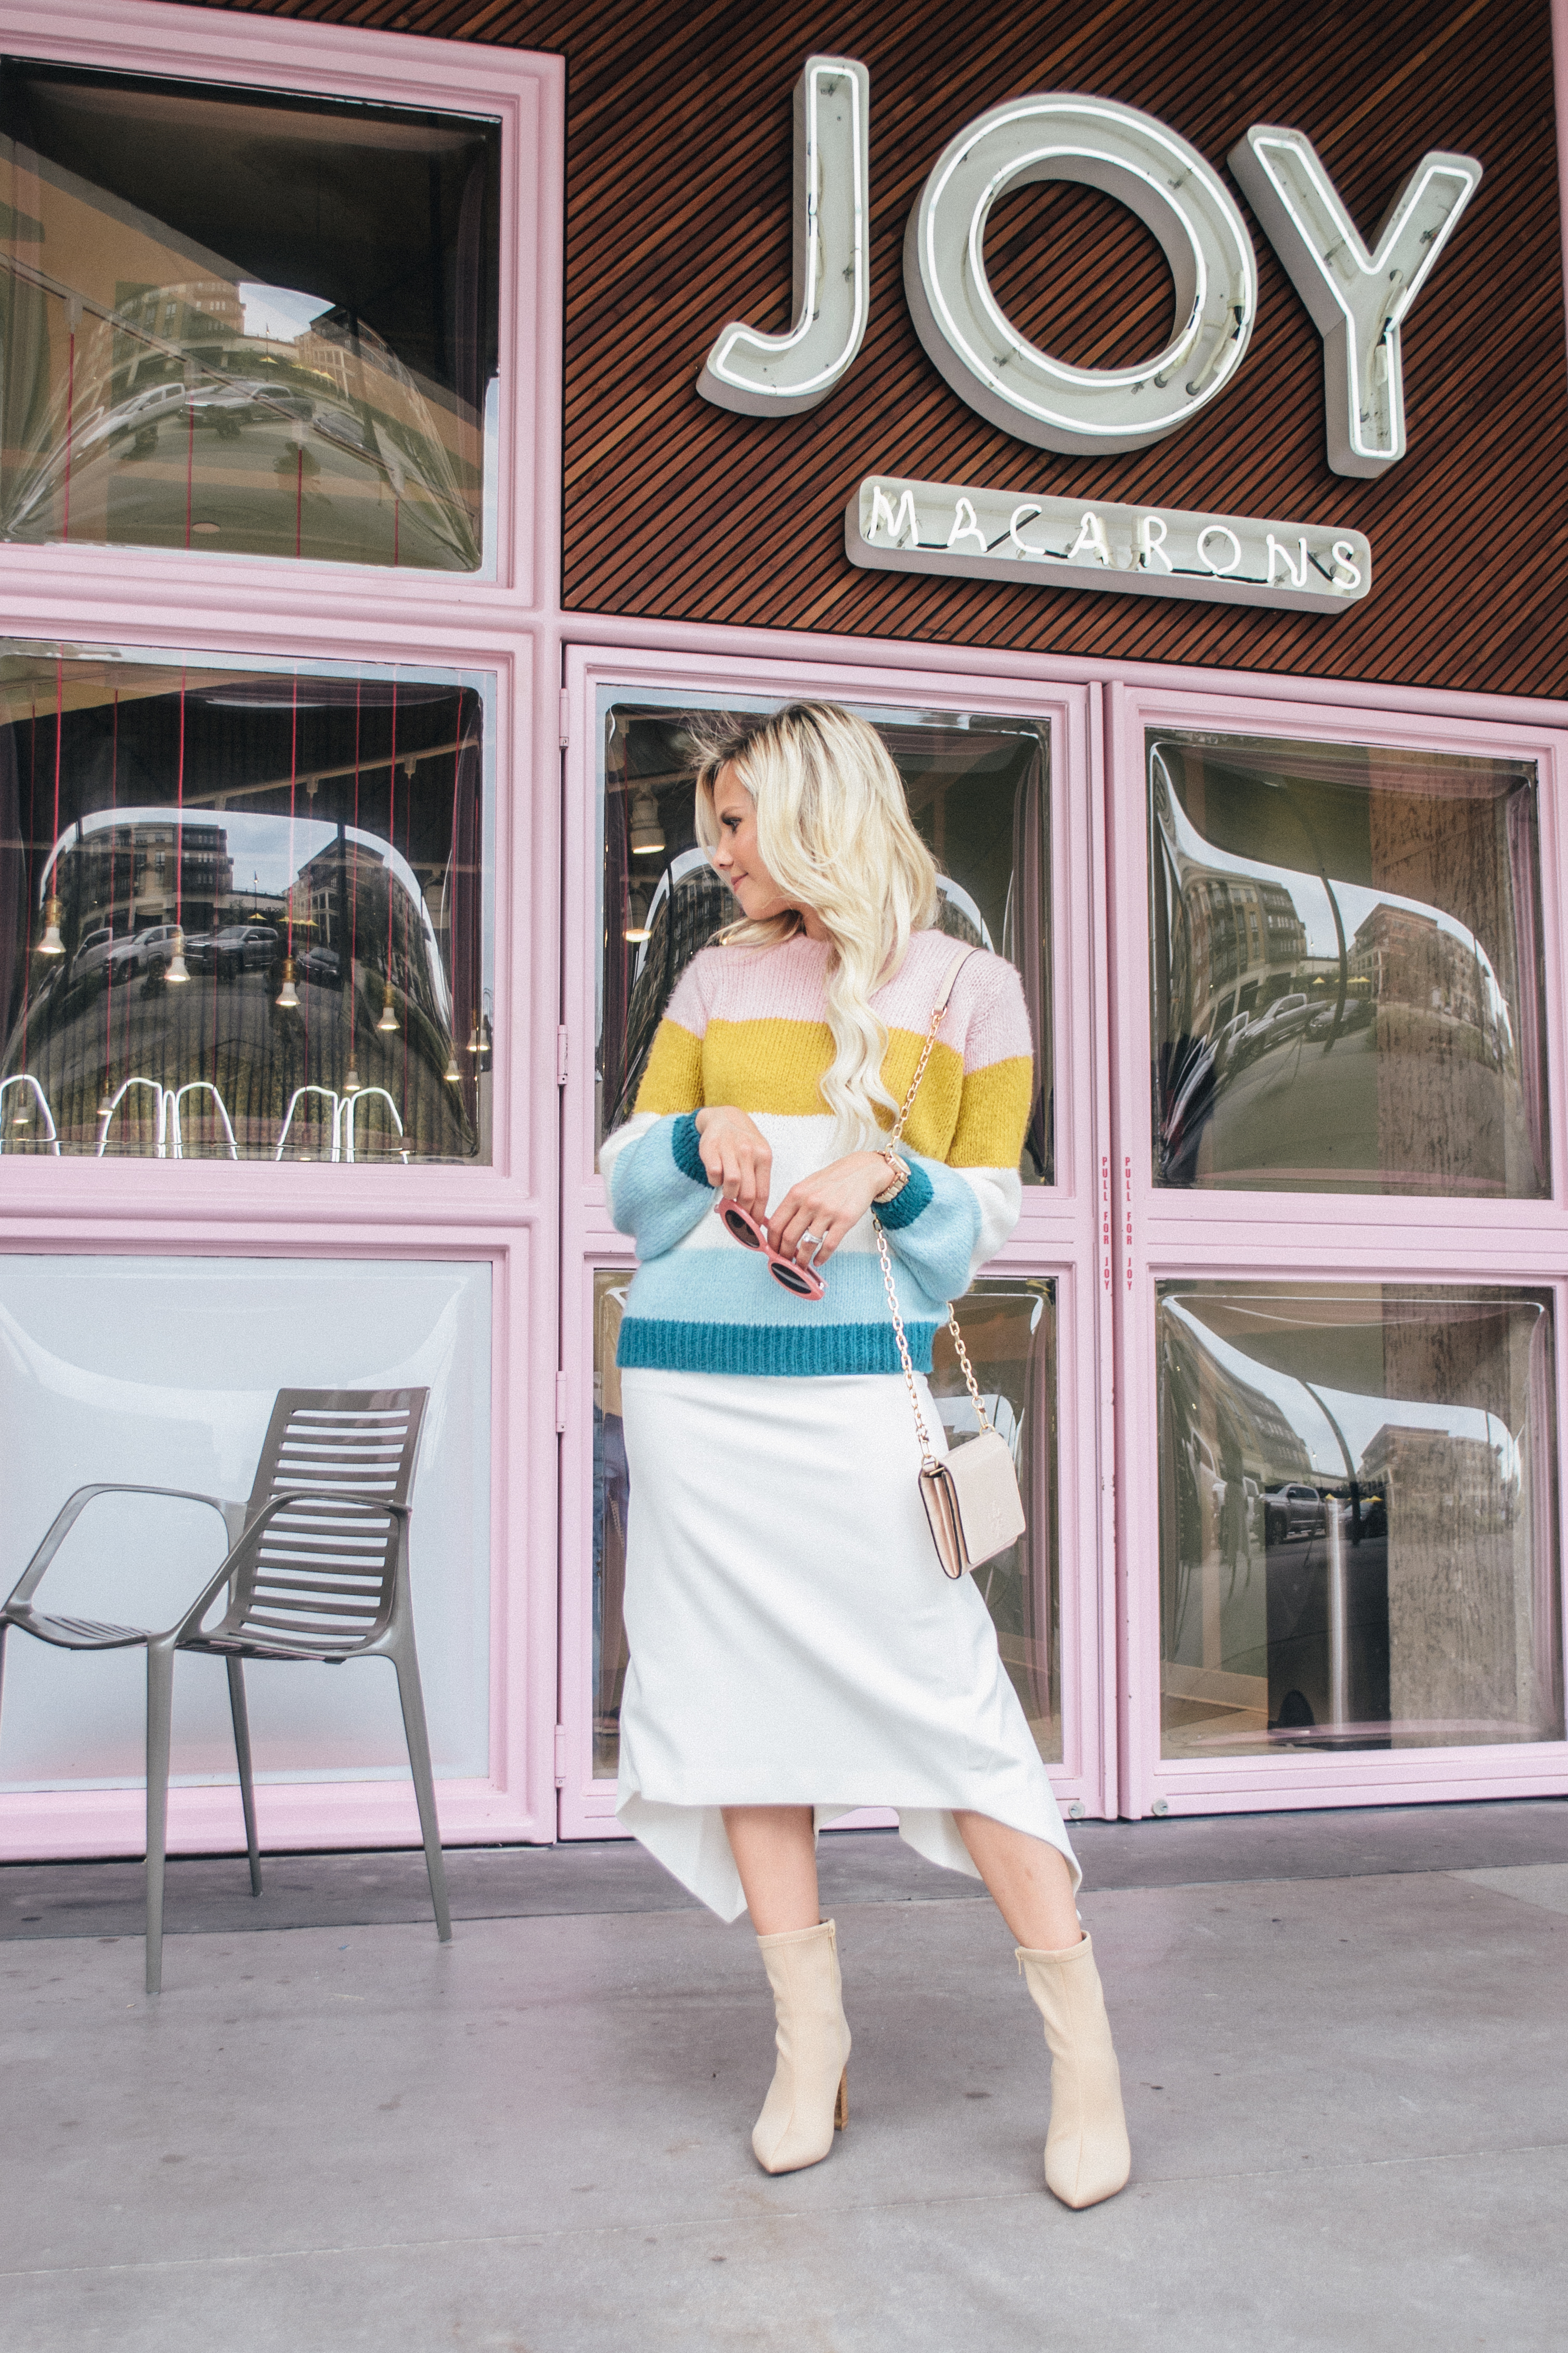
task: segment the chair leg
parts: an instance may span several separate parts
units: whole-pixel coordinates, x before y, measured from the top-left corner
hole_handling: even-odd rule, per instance
[[[435,1801],[430,1755],[416,1656],[411,1638],[392,1654],[396,1672],[411,1768],[417,1801],[434,1910],[440,1942],[450,1940],[451,1928],[443,1857]]]
[[[233,1655],[226,1661],[249,1866],[251,1894],[258,1898],[262,1885],[257,1827],[247,1700],[243,1673],[243,1660]]]
[[[146,1990],[150,1995],[161,1992],[163,1926],[174,1664],[174,1651],[149,1642],[147,1653],[146,1789]]]

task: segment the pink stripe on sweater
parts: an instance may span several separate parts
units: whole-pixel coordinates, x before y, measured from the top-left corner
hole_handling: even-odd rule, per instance
[[[713,946],[701,951],[683,975],[668,1008],[668,1018],[700,1039],[710,1020],[779,1019],[817,1023],[826,1020],[825,984],[832,950],[828,944],[799,936],[771,950]],[[962,1054],[966,1073],[1033,1051],[1020,976],[1008,962],[983,951],[975,951],[961,970],[938,1037]],[[873,1008],[889,1027],[925,1033],[935,996],[958,944],[943,933],[928,932],[913,935],[900,972],[871,998]]]

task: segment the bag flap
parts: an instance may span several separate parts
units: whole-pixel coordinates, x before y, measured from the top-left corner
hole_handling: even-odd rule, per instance
[[[965,1550],[972,1562],[989,1558],[1016,1541],[1025,1531],[1026,1520],[1011,1451],[997,1431],[988,1429],[949,1448],[944,1462],[963,1528]]]

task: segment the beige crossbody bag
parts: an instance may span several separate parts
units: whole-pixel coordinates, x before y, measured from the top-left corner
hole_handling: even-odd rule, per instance
[[[909,1345],[897,1298],[887,1237],[873,1208],[872,1221],[902,1368],[921,1451],[920,1493],[943,1572],[953,1580],[1007,1548],[1025,1532],[1026,1519],[1010,1448],[990,1424],[955,1314],[950,1304],[949,1328],[980,1427],[977,1434],[960,1440],[940,1460],[933,1453],[921,1406]],[[896,1151],[927,1067],[959,970],[974,950],[966,946],[958,953],[945,973],[919,1064],[891,1132],[889,1148]]]

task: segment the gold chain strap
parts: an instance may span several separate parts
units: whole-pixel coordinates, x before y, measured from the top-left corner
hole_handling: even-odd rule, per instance
[[[888,1241],[881,1222],[872,1208],[872,1223],[904,1377],[922,1454],[922,1468],[935,1468],[930,1438],[921,1409],[910,1353],[896,1293]],[[889,1148],[896,1150],[937,1039],[938,1031],[957,976],[955,968],[948,986],[932,1012],[928,1034],[912,1080],[891,1131]],[[982,1430],[991,1427],[952,1303],[947,1322],[963,1374]]]

